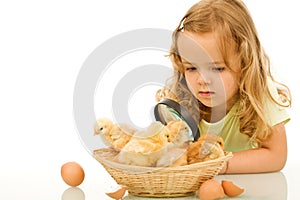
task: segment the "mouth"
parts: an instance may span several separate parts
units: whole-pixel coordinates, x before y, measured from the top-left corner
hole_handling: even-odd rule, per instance
[[[209,97],[215,94],[215,92],[211,91],[199,91],[199,95],[205,97]]]

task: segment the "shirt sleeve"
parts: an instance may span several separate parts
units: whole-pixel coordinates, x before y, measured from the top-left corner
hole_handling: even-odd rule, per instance
[[[273,126],[282,122],[287,123],[290,119],[289,115],[285,107],[281,106],[277,104],[268,97],[267,99],[266,97],[266,114],[267,112],[266,118],[267,116],[267,122],[272,126]],[[276,88],[275,85],[271,79],[268,79],[268,86],[271,94],[274,99],[280,102],[280,98]]]

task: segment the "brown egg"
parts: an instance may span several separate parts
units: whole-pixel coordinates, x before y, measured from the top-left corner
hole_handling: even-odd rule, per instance
[[[243,193],[244,191],[244,189],[239,187],[232,182],[233,181],[222,180],[222,183],[221,184],[226,195],[230,197],[234,197],[239,195]]]
[[[125,186],[121,186],[121,188],[113,192],[107,193],[105,194],[112,198],[117,200],[122,199],[122,198],[124,195],[126,191],[126,187]]]
[[[64,182],[70,186],[71,186],[75,187],[79,185],[83,182],[85,175],[83,168],[77,163],[75,162],[68,162],[64,164],[63,164],[61,168],[61,175]]]
[[[198,195],[201,200],[213,200],[226,197],[225,196],[224,191],[220,183],[217,181],[213,179],[209,179],[201,184],[200,189],[199,187]]]

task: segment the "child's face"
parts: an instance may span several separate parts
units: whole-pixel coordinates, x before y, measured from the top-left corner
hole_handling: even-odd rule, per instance
[[[226,66],[222,55],[218,47],[218,43],[216,39],[216,34],[212,33],[198,34],[186,31],[178,36],[178,49],[184,65],[184,73],[188,87],[195,97],[203,104],[208,107],[213,107],[220,106],[228,111],[237,100],[240,66],[236,63],[238,63],[234,53],[232,53],[231,60],[231,68]]]

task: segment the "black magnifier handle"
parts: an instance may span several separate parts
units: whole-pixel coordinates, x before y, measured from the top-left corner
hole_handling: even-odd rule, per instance
[[[166,98],[162,100],[155,106],[154,111],[155,119],[158,121],[162,122],[163,124],[167,124],[167,121],[161,117],[159,110],[159,105],[162,104],[167,106],[175,110],[180,116],[189,126],[192,132],[194,139],[194,141],[197,141],[200,136],[200,131],[199,131],[197,123],[195,121],[188,111],[177,102],[170,99],[166,99]]]

